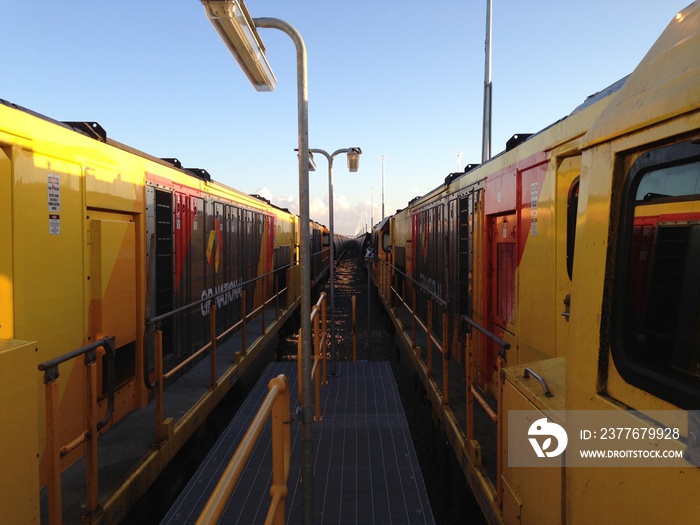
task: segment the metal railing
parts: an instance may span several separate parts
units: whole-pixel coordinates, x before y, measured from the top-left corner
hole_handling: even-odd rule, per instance
[[[266,329],[265,310],[274,300],[276,317],[280,317],[279,298],[289,290],[291,269],[296,263],[280,267],[272,271],[239,284],[241,291],[241,319],[217,335],[216,314],[217,309],[215,303],[210,308],[210,341],[168,371],[164,371],[163,352],[163,335],[160,325],[163,321],[178,314],[192,309],[210,301],[214,303],[217,297],[230,292],[225,290],[147,320],[147,325],[155,327],[154,336],[154,353],[155,377],[153,383],[147,382],[147,388],[155,390],[155,408],[156,444],[160,444],[172,437],[173,427],[173,419],[164,417],[164,383],[190,364],[202,357],[208,352],[210,357],[210,388],[215,388],[217,384],[216,369],[216,345],[237,330],[241,330],[241,354],[234,354],[234,362],[247,353],[247,323],[260,314],[263,334]],[[247,295],[245,287],[257,281],[262,281],[263,299],[258,307],[249,313],[246,312]],[[272,275],[276,292],[266,299],[266,281]],[[277,282],[280,271],[286,271],[286,287],[280,290]]]
[[[268,393],[261,405],[254,419],[212,493],[196,523],[204,525],[218,522],[238,482],[269,417],[272,421],[272,457],[273,469],[270,493],[272,498],[266,519],[265,524],[283,525],[285,521],[285,501],[289,471],[291,447],[290,412],[290,399],[287,378],[282,374],[268,382]]]
[[[115,337],[105,337],[95,342],[38,365],[38,370],[44,373],[46,424],[46,453],[48,457],[48,479],[47,483],[49,524],[54,525],[62,524],[61,467],[61,459],[78,448],[81,444],[86,443],[86,519],[100,513],[100,506],[98,496],[98,450],[97,443],[99,431],[108,424],[112,416],[114,404],[114,377]],[[84,430],[68,444],[60,447],[59,440],[60,415],[59,410],[59,365],[82,356],[84,357],[85,375],[85,417]],[[108,404],[106,415],[98,421],[98,408],[97,353],[100,348],[105,350],[108,382]]]
[[[466,398],[466,410],[464,439],[470,459],[476,458],[475,449],[479,446],[474,437],[474,400],[478,403],[497,426],[496,500],[499,507],[502,502],[502,468],[503,417],[502,408],[503,378],[502,371],[506,361],[506,352],[511,345],[467,316],[463,315],[458,319],[470,328],[464,330],[465,340],[464,375]],[[416,331],[419,327],[425,334],[427,339],[425,364],[427,376],[433,379],[433,352],[434,348],[442,354],[442,391],[437,389],[444,407],[449,410],[449,364],[451,357],[449,349],[445,349],[443,343],[449,340],[448,304],[423,285],[386,261],[379,260],[374,277],[379,292],[392,308],[401,309],[401,324],[406,330],[406,313],[411,317],[411,343],[414,349],[418,348],[418,336]],[[496,407],[495,411],[486,399],[475,378],[474,368],[476,364],[474,349],[476,342],[474,341],[475,331],[480,333],[482,349],[488,346],[490,340],[498,346]],[[442,340],[438,339],[433,332],[435,304],[442,310]],[[427,303],[427,319],[425,323],[416,313],[417,293],[423,294]],[[397,290],[393,285],[395,276],[401,276],[402,290]],[[422,355],[417,354],[418,358],[423,361]],[[407,301],[410,293],[410,303]]]
[[[270,490],[272,501],[265,523],[280,525],[285,524],[284,505],[289,469],[291,422],[289,391],[286,376],[280,375],[268,384],[268,394],[211,496],[196,524],[205,524],[217,522],[230,498],[266,422],[268,415],[272,414],[273,485]],[[315,398],[314,421],[322,421],[321,386],[328,384],[327,373],[327,341],[328,337],[327,314],[327,297],[324,291],[311,311],[313,349],[314,353],[311,376],[315,389]],[[303,393],[301,358],[301,337],[299,332],[298,347],[298,398],[301,405]]]
[[[378,289],[388,303],[401,308],[402,324],[406,327],[406,314],[411,316],[411,343],[414,349],[418,348],[418,337],[417,328],[420,328],[427,338],[426,351],[426,366],[428,377],[434,377],[433,368],[433,352],[435,348],[442,356],[442,387],[441,396],[443,405],[449,405],[449,361],[451,357],[449,348],[445,348],[443,342],[448,341],[449,335],[448,330],[449,324],[447,303],[436,296],[425,286],[386,261],[380,259],[375,278]],[[442,330],[442,338],[438,339],[434,332],[434,315],[435,303],[441,308]],[[416,309],[418,302],[418,293],[422,294],[427,303],[427,318],[425,323],[418,315]],[[392,284],[393,275],[398,275],[402,277],[403,290],[399,291]],[[406,282],[408,285],[411,301],[407,302]]]
[[[502,485],[503,459],[502,445],[503,441],[503,369],[506,358],[506,351],[510,348],[510,344],[489,331],[467,316],[462,316],[462,320],[479,332],[487,339],[492,341],[498,345],[497,372],[497,405],[495,413],[483,396],[477,383],[474,379],[473,366],[475,362],[473,355],[474,344],[472,340],[474,330],[468,330],[466,334],[465,349],[466,399],[466,444],[470,457],[474,457],[474,449],[477,445],[474,439],[474,400],[476,400],[497,427],[497,437],[496,496],[497,505],[501,509],[503,489]]]
[[[315,400],[314,421],[322,421],[321,385],[328,385],[327,372],[327,342],[328,338],[327,315],[327,295],[322,291],[317,302],[312,308],[311,312],[313,351],[313,365],[311,371],[311,379],[314,383],[315,393]],[[302,357],[301,334],[301,330],[299,330],[298,337],[297,351],[298,388],[298,401],[302,405],[303,391],[302,368],[301,363]]]

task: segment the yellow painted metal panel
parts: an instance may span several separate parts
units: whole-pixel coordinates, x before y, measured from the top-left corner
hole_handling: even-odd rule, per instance
[[[696,2],[683,11],[673,20],[629,78],[594,126],[592,126],[585,138],[588,146],[617,136],[644,128],[697,109],[700,104],[700,55],[697,51],[700,44],[700,4]]]
[[[522,183],[522,192],[521,199],[525,202],[521,211],[522,219],[519,219],[520,237],[525,244],[522,258],[517,271],[516,325],[513,330],[517,337],[517,363],[524,363],[555,356],[555,319],[554,290],[555,282],[554,278],[556,265],[555,242],[556,237],[555,194],[556,187],[555,172],[542,166],[519,173]],[[515,364],[515,360],[509,359],[509,364]]]
[[[563,506],[564,502],[562,498],[563,490],[564,468],[523,467],[508,468],[508,439],[503,439],[504,472],[505,489],[511,492],[505,500],[513,500],[519,503],[520,519],[505,523],[509,525],[519,524],[528,525],[557,525],[562,523]],[[503,387],[503,402],[505,415],[510,410],[538,410],[520,391],[507,379]],[[508,436],[508,417],[503,419],[504,429],[504,436]],[[514,509],[510,509],[510,513],[503,516],[504,520],[507,516],[513,519],[516,515]],[[513,507],[511,502],[508,507]]]
[[[9,150],[0,149],[0,337],[8,339],[14,337],[14,324],[13,287],[12,283],[13,275],[12,244],[13,240],[12,231],[12,185],[11,164],[8,154]]]
[[[505,505],[503,517],[505,525],[561,525],[564,512],[563,486],[564,468],[520,467],[508,468],[508,417],[503,420],[504,429],[503,452],[504,470],[503,474],[506,493],[504,499]],[[507,375],[503,390],[503,399],[504,409],[502,413],[507,414],[509,410],[537,410],[539,407],[521,393],[518,388],[511,383],[512,376]]]
[[[36,415],[39,410],[38,403],[38,392],[36,388],[37,366],[35,343],[15,340],[0,339],[0,452],[0,523],[15,524],[40,523],[39,487],[38,430],[36,422]]]
[[[85,169],[86,206],[100,209],[120,211],[129,213],[138,211],[143,208],[143,169],[138,170],[138,165],[132,156],[118,150],[113,150],[114,156],[114,168],[103,167],[92,163],[87,165]],[[140,171],[141,175],[132,175]]]
[[[13,198],[15,303],[15,337],[38,341],[39,361],[45,361],[81,346],[84,342],[85,320],[82,291],[84,286],[83,259],[83,215],[81,179],[81,166],[61,159],[21,150],[14,162]]]
[[[107,336],[116,336],[116,348],[135,340],[136,336],[136,279],[135,224],[127,220],[112,220],[90,219],[90,229],[92,246],[91,253],[92,258],[90,276],[91,301],[90,312],[90,330],[92,338],[97,339]]]
[[[36,363],[43,362],[80,347],[86,342],[86,312],[84,302],[84,233],[83,196],[80,165],[62,158],[17,148],[13,160],[12,214],[13,230],[14,338],[36,341]],[[61,366],[60,388],[61,406],[70,408],[75,417],[63,419],[59,438],[65,445],[83,430],[81,423],[84,407],[84,393],[82,364],[76,366],[74,361]],[[40,374],[35,368],[26,375],[32,380],[38,396],[38,410],[34,411],[34,423],[39,429],[39,449],[42,454],[42,468],[46,467],[47,456],[43,453],[45,433],[43,386]]]

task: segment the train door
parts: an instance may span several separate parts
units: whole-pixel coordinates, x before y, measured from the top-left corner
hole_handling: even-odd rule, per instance
[[[13,251],[12,188],[12,165],[9,153],[3,147],[0,151],[0,320],[0,339],[12,339],[14,335],[14,319],[13,290],[12,286],[13,280]]]
[[[132,215],[103,212],[89,210],[88,246],[90,257],[89,304],[89,334],[93,341],[108,336],[115,336],[115,387],[117,395],[115,406],[114,422],[118,420],[136,407],[133,384],[136,367],[137,302],[136,283],[136,230]],[[102,366],[102,396],[108,395],[107,366]]]
[[[513,326],[515,322],[517,249],[517,242],[516,213],[510,213],[506,215],[492,216],[489,220],[490,257],[489,302],[489,323],[496,334],[502,337],[507,333],[514,334]],[[497,346],[490,344],[490,349],[483,354],[482,361],[482,380],[485,384],[489,382],[496,367]]]
[[[557,172],[556,219],[556,264],[555,331],[556,356],[566,355],[570,339],[570,308],[572,300],[571,293],[573,274],[573,263],[579,190],[580,156],[562,159]]]
[[[492,217],[490,221],[491,255],[491,305],[490,314],[492,324],[504,331],[513,331],[511,325],[515,324],[516,282],[517,251],[516,240],[516,213]]]

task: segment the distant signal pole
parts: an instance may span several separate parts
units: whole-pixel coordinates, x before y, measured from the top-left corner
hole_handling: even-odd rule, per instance
[[[382,207],[382,221],[384,220],[385,216],[384,195],[384,165],[385,155],[381,155],[382,167],[382,186],[381,190],[382,194],[381,193]]]

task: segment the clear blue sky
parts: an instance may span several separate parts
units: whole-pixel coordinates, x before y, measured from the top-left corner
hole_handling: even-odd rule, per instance
[[[178,157],[187,167],[205,167],[216,180],[248,193],[263,193],[275,203],[298,211],[296,71],[295,50],[289,37],[274,29],[259,30],[279,84],[273,93],[256,93],[211,25],[199,0],[70,0],[23,2],[4,0],[0,41],[4,50],[0,82],[0,97],[60,120],[98,121],[112,138],[159,157]],[[335,160],[335,232],[353,235],[357,227],[381,220],[381,155],[385,155],[385,206],[387,215],[440,184],[446,175],[464,164],[480,161],[486,0],[417,2],[413,0],[305,0],[247,0],[251,16],[281,18],[298,28],[306,43],[309,60],[309,146],[330,151],[357,145],[364,151],[358,174],[348,174],[344,156]],[[535,132],[566,115],[586,98],[631,72],[676,13],[691,0],[493,0],[493,153],[501,151],[510,135],[522,132]],[[311,174],[311,217],[327,224],[327,166],[324,157],[317,158],[318,171]]]

